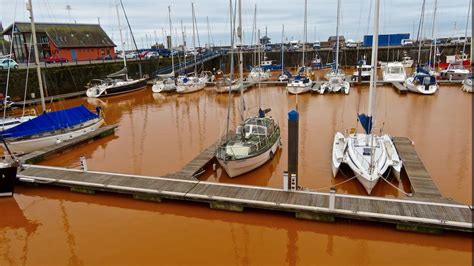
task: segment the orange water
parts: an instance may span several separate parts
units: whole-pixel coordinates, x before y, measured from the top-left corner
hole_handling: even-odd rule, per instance
[[[291,215],[248,210],[243,214],[211,210],[205,205],[174,202],[148,203],[108,194],[90,196],[71,193],[66,190],[42,187],[38,188],[20,187],[13,199],[0,199],[0,229],[0,265],[127,264],[155,264],[274,265],[284,264],[297,265],[368,265],[403,264],[432,265],[436,264],[455,265],[471,264],[472,248],[471,239],[465,235],[449,233],[439,236],[435,236],[395,231],[393,227],[356,222],[329,224],[295,220]],[[135,93],[96,100],[76,99],[54,104],[53,108],[84,104],[92,109],[96,105],[103,105],[107,123],[120,125],[116,134],[53,157],[43,164],[71,167],[78,167],[80,155],[85,155],[90,169],[104,171],[153,175],[164,175],[178,170],[201,151],[213,143],[225,130],[227,95],[218,95],[210,89],[187,95],[156,95],[149,88]],[[376,127],[393,136],[407,136],[413,140],[418,153],[442,194],[463,203],[471,204],[472,171],[471,166],[471,96],[462,92],[455,86],[443,86],[435,96],[423,96],[414,94],[400,95],[388,87],[380,87],[377,92]],[[253,172],[231,180],[219,169],[215,172],[209,170],[202,176],[202,180],[281,187],[283,171],[287,168],[287,112],[294,107],[297,100],[300,114],[300,185],[313,190],[328,191],[327,187],[348,179],[344,174],[332,179],[330,164],[331,144],[335,132],[356,126],[356,113],[367,108],[367,87],[353,88],[350,95],[313,95],[287,96],[284,87],[264,87],[245,92],[247,115],[256,113],[260,91],[262,107],[272,107],[271,115],[279,121],[282,129],[283,150],[270,162]],[[364,194],[363,188],[354,180],[338,187],[338,193]],[[373,193],[381,196],[398,197],[400,193],[387,184],[379,183]],[[239,118],[239,112],[235,107],[240,97],[236,94],[232,97],[231,124],[235,125]],[[394,183],[403,189],[404,185]]]

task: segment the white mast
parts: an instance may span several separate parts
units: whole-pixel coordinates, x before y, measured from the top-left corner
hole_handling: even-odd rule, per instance
[[[373,37],[371,65],[371,69],[370,84],[369,94],[368,109],[367,115],[371,120],[374,113],[376,88],[377,68],[378,47],[378,43],[379,17],[379,0],[375,0],[375,8],[374,12],[375,14],[374,18]],[[372,130],[369,131],[370,135]]]
[[[339,40],[340,42],[339,33],[340,15],[340,0],[338,0],[337,3],[337,17],[336,34],[336,59],[335,72],[338,73],[339,63]]]
[[[173,36],[172,32],[172,28],[171,13],[170,6],[168,6],[169,16],[169,20],[170,36],[170,46],[169,48],[171,52],[172,69],[173,76],[174,74],[174,61],[173,48],[173,44],[172,46],[173,41],[172,36]]]
[[[432,53],[431,49],[433,45],[433,43],[434,42],[433,60],[432,65],[433,69],[435,68],[436,64],[436,47],[437,49],[436,43],[435,28],[436,22],[437,6],[438,0],[435,0],[434,6],[433,19],[432,31],[431,33],[433,40],[433,42],[430,44],[430,51],[429,60],[431,64]]]
[[[235,34],[233,20],[234,17],[232,5],[232,0],[229,0],[229,7],[230,21],[231,43],[231,49],[230,54],[231,52],[230,67],[230,80],[228,86],[229,86],[227,110],[226,132],[226,141],[228,140],[229,132],[230,115],[231,101],[231,89],[232,83],[234,76],[234,56],[233,52],[234,48],[234,40]],[[226,85],[224,81],[224,86],[227,86]],[[225,81],[225,77],[224,80]]]
[[[117,3],[116,8],[117,16],[118,20],[118,24],[120,36],[120,38],[122,49],[122,54],[124,66],[125,68],[127,67],[126,63],[125,50],[125,43],[123,39],[122,29],[121,27],[119,11],[119,6]],[[126,76],[126,80],[128,80],[128,72],[127,70]]]
[[[211,43],[210,32],[210,28],[208,16],[206,16],[207,25],[208,37],[208,49],[212,48],[211,47]]]
[[[470,0],[468,10],[466,25],[465,32],[465,39],[463,43],[462,58],[464,60],[466,44],[467,42],[468,31],[469,23],[471,17],[470,16],[471,7],[472,3],[472,0]],[[472,48],[472,43],[471,46]],[[472,57],[472,54],[471,55]]]
[[[243,43],[242,38],[242,23],[241,0],[238,0],[238,21],[239,25],[237,29],[237,34],[238,40],[237,45],[239,53],[239,74],[240,94],[240,112],[241,120],[244,121],[244,109],[243,88],[243,60],[242,47]]]
[[[32,0],[28,0],[27,10],[30,12],[31,29],[32,33],[34,51],[36,68],[37,70],[37,75],[41,100],[42,108],[43,113],[46,112],[46,108],[44,96],[43,82],[41,72],[37,42],[36,31],[33,12]],[[13,32],[16,29],[12,29]]]
[[[305,0],[304,17],[304,31],[303,48],[302,63],[302,67],[306,66],[305,65],[305,48],[307,41],[307,0]]]
[[[194,2],[192,2],[192,11],[193,29],[193,43],[194,53],[193,51],[194,57],[194,74],[196,77],[197,73],[197,63],[196,52],[195,35],[195,19],[194,6]]]
[[[282,31],[281,48],[281,65],[282,71],[281,73],[283,76],[284,72],[284,24],[282,24]]]

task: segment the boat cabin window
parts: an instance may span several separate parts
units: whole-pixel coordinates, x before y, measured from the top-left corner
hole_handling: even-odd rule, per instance
[[[397,67],[388,67],[388,74],[402,74],[404,69],[402,68],[404,67],[395,66]]]

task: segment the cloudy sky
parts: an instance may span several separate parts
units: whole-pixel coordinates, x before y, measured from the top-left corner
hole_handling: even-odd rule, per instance
[[[123,0],[124,5],[133,31],[139,47],[148,46],[156,41],[163,42],[163,31],[169,32],[167,6],[171,5],[173,25],[179,36],[174,37],[181,43],[181,20],[186,30],[186,39],[188,44],[192,44],[191,0]],[[253,24],[254,7],[257,3],[257,26],[264,35],[266,29],[273,42],[280,42],[282,25],[285,25],[285,38],[294,40],[303,39],[304,0],[242,0],[243,29],[246,43],[250,43]],[[119,38],[116,8],[116,0],[33,0],[36,22],[58,22],[97,23],[99,19],[102,26],[118,45]],[[200,41],[202,45],[208,42],[208,30],[206,18],[210,21],[211,42],[217,45],[230,44],[229,13],[228,0],[194,0]],[[380,33],[409,33],[416,38],[421,8],[423,0],[381,0],[381,10]],[[369,11],[375,0],[341,0],[341,32],[347,39],[362,40],[364,34],[371,33],[371,21]],[[447,37],[464,36],[468,12],[469,0],[438,0],[438,8],[436,26],[437,35]],[[336,0],[308,0],[308,40],[327,40],[328,36],[336,34]],[[24,0],[0,0],[0,19],[5,27],[14,21],[25,21],[29,19]],[[424,36],[431,36],[434,4],[435,0],[426,0]],[[124,24],[123,12],[121,13],[122,27]]]

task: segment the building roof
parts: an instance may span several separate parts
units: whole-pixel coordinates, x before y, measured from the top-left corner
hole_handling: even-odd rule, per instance
[[[336,42],[337,40],[337,36],[331,36],[328,38],[328,42]],[[339,41],[344,41],[345,39],[346,38],[342,35],[339,36]]]
[[[117,46],[113,42],[101,27],[100,25],[96,24],[51,23],[35,23],[37,33],[46,33],[48,37],[58,48],[103,47],[113,47]],[[15,30],[21,33],[31,33],[31,24],[28,22],[15,22]],[[2,33],[2,35],[6,35],[11,34],[12,25],[9,25]]]

